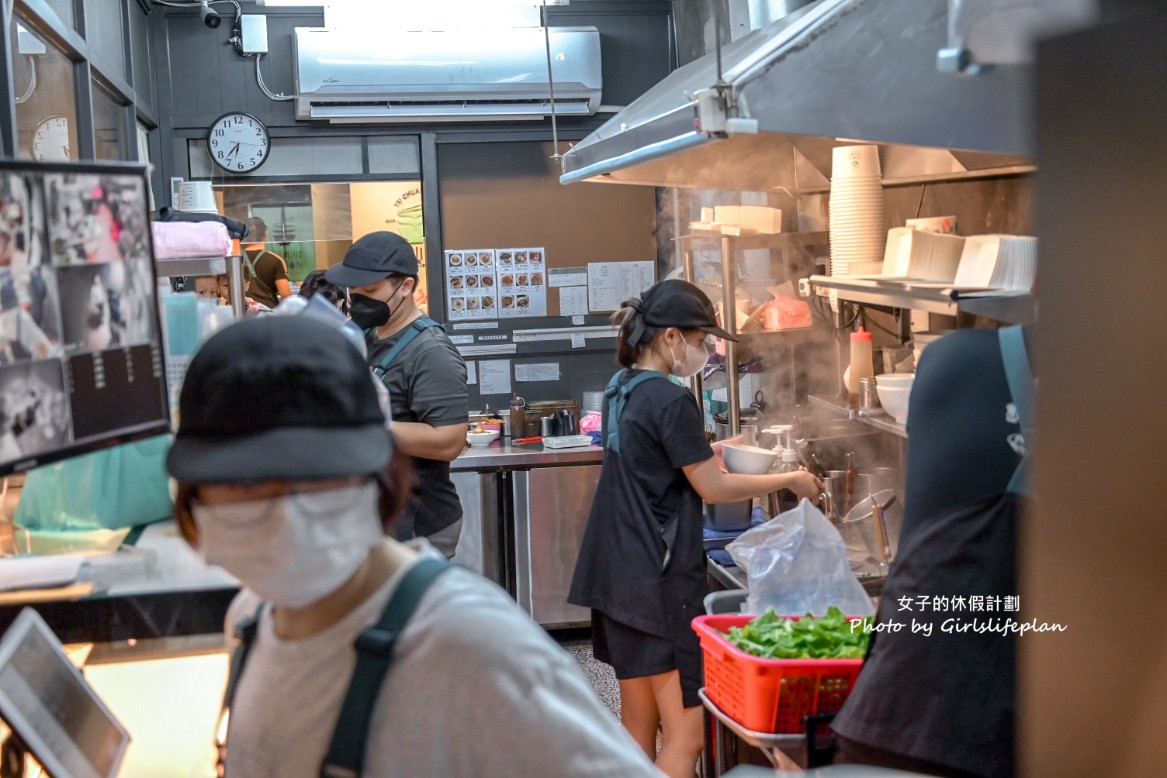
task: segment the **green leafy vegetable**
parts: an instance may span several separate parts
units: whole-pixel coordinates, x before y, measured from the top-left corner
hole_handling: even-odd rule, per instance
[[[743,626],[730,628],[727,639],[739,649],[756,656],[773,659],[826,658],[864,658],[870,634],[863,628],[871,623],[871,617],[863,618],[863,625],[852,626],[850,621],[839,608],[832,605],[824,616],[816,617],[809,613],[797,620],[778,616],[772,607]]]

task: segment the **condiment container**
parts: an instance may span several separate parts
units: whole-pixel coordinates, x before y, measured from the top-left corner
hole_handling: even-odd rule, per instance
[[[859,381],[863,378],[874,377],[872,343],[872,333],[865,331],[861,326],[859,330],[850,334],[850,365],[847,381],[850,407],[859,408]]]

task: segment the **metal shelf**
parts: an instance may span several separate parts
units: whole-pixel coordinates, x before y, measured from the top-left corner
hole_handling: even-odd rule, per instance
[[[994,319],[1002,322],[1027,324],[1036,321],[1036,301],[1032,294],[1024,293],[1002,294],[968,293],[963,295],[951,289],[916,288],[906,285],[896,285],[865,279],[849,279],[845,277],[815,275],[810,278],[811,284],[818,288],[833,291],[839,299],[862,304],[898,308],[905,308],[939,314],[952,315],[963,312]]]
[[[792,345],[818,341],[823,339],[824,330],[813,327],[770,331],[766,330],[742,333],[737,333],[742,346],[757,348],[764,344]]]
[[[840,401],[832,398],[810,395],[808,399],[811,405],[829,410],[882,431],[890,433],[907,440],[908,433],[906,428],[898,424],[894,418],[881,409],[876,410],[875,415],[867,416],[862,416],[855,413]]]
[[[729,241],[735,250],[741,250],[759,248],[788,248],[801,246],[824,245],[829,244],[829,234],[826,230],[819,232],[804,232],[740,235],[726,235],[718,233],[681,235],[674,239],[678,241]]]
[[[160,277],[220,275],[227,273],[226,257],[197,257],[193,258],[167,259],[155,259],[156,274]]]

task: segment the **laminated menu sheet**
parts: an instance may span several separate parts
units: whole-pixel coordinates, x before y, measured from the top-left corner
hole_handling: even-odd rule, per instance
[[[544,248],[511,248],[498,250],[498,282],[500,299],[499,318],[511,318],[547,315],[547,286],[545,252]]]
[[[641,261],[611,262],[598,262],[588,263],[588,272],[589,308],[593,312],[616,311],[623,301],[639,294],[655,282],[655,262],[651,260]]]
[[[547,286],[545,252],[543,248],[454,249],[445,252],[445,270],[449,317],[451,321],[479,319],[515,318],[547,315]]]
[[[452,321],[475,319],[498,319],[498,296],[495,253],[493,249],[466,249],[445,252],[445,268],[448,318]]]

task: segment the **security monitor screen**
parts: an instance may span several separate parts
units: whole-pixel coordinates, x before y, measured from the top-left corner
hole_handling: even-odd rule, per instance
[[[131,166],[0,162],[0,476],[107,445],[166,431],[168,415],[144,170]]]

